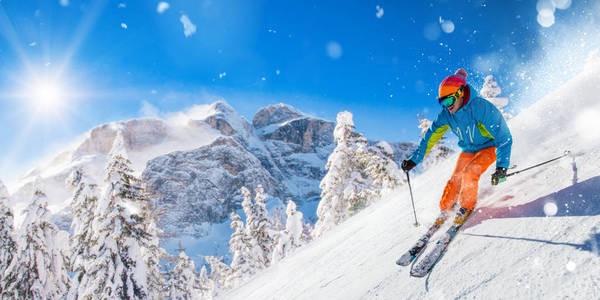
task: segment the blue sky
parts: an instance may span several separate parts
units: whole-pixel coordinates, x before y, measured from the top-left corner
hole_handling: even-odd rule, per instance
[[[354,115],[357,129],[369,138],[391,141],[418,141],[417,113],[433,119],[440,108],[435,100],[439,82],[462,66],[469,72],[469,83],[480,89],[486,75],[493,74],[516,110],[525,107],[555,85],[555,81],[577,70],[581,56],[598,44],[590,35],[599,25],[600,8],[596,1],[552,0],[567,9],[548,10],[550,0],[528,1],[279,1],[261,0],[245,1],[223,0],[166,1],[159,13],[159,1],[1,0],[0,6],[0,116],[4,125],[0,129],[0,179],[10,181],[21,175],[41,157],[50,155],[81,134],[102,123],[144,116],[149,111],[164,113],[181,110],[194,104],[210,103],[222,97],[249,120],[260,107],[279,102],[288,103],[309,114],[331,120],[342,110],[350,110]],[[48,89],[57,90],[61,98],[50,105],[33,99]],[[537,20],[540,15],[555,17],[552,25]],[[565,63],[547,63],[552,57]],[[533,87],[533,81],[547,81]]]

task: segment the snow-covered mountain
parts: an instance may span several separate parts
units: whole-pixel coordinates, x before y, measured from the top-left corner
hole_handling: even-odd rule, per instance
[[[70,207],[72,192],[63,182],[75,168],[80,168],[99,184],[104,182],[106,160],[118,132],[122,132],[125,142],[124,146],[135,172],[143,179],[156,202],[156,206],[162,211],[161,226],[166,233],[172,236],[188,235],[196,238],[210,234],[211,224],[223,222],[234,207],[238,206],[242,199],[241,187],[245,186],[252,189],[261,184],[273,200],[271,206],[292,199],[301,206],[308,203],[307,209],[312,211],[304,216],[315,215],[315,208],[320,194],[319,183],[325,172],[324,167],[327,159],[333,148],[333,122],[309,116],[288,105],[278,104],[259,109],[251,123],[224,102],[220,101],[209,105],[198,105],[165,118],[143,118],[105,124],[92,129],[74,146],[29,172],[20,182],[20,186],[12,196],[11,206],[16,210],[16,223],[19,224],[20,211],[31,201],[33,185],[37,182],[47,195],[54,222],[63,229],[68,229],[71,220]],[[409,143],[392,144],[398,160],[403,159],[416,145]],[[221,239],[228,240],[226,232]]]
[[[227,299],[442,299],[451,298],[496,299],[564,299],[597,299],[600,293],[600,104],[597,100],[600,93],[600,59],[596,55],[588,63],[584,71],[544,97],[509,122],[514,139],[512,161],[520,169],[557,157],[570,149],[572,156],[519,174],[494,187],[490,183],[491,168],[482,176],[477,208],[429,276],[425,278],[409,277],[409,267],[399,267],[393,262],[421,236],[439,212],[438,203],[444,186],[452,171],[457,155],[412,180],[417,213],[423,226],[415,228],[408,187],[403,187],[348,220],[223,297]]]
[[[333,143],[332,137],[333,123],[308,116],[287,105],[279,104],[260,109],[253,121],[254,125],[238,114],[227,103],[219,101],[209,105],[198,105],[165,119],[147,118],[116,122],[99,126],[88,132],[81,142],[31,171],[20,182],[20,186],[14,194],[12,206],[19,212],[31,199],[33,183],[37,182],[48,195],[50,209],[55,213],[55,219],[63,228],[68,226],[71,191],[63,182],[74,168],[81,168],[100,184],[104,182],[104,170],[107,156],[119,131],[123,133],[125,140],[125,148],[132,163],[134,171],[144,179],[150,192],[157,197],[157,206],[165,211],[164,218],[165,224],[178,224],[170,232],[202,235],[194,229],[199,224],[220,222],[241,199],[240,188],[246,186],[253,188],[262,183],[271,196],[281,199],[292,198],[300,201],[317,197],[320,192],[317,184],[324,173],[324,165]]]

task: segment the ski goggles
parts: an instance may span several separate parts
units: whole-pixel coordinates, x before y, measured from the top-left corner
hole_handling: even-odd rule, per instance
[[[444,107],[447,108],[453,105],[459,97],[463,95],[464,85],[462,85],[455,93],[438,98],[438,102]]]

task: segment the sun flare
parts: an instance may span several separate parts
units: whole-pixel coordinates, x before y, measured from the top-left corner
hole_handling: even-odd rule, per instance
[[[62,103],[64,95],[62,88],[59,84],[52,82],[42,82],[37,84],[32,92],[32,100],[34,104],[37,108],[46,109],[51,109],[58,108]]]
[[[54,116],[61,115],[67,103],[70,93],[64,84],[58,80],[44,79],[46,80],[32,80],[31,83],[26,86],[23,92],[25,98],[32,111],[38,116],[46,115],[47,116]]]

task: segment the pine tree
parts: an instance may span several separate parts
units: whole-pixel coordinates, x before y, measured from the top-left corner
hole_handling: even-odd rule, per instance
[[[276,264],[286,256],[289,251],[291,247],[291,241],[289,232],[285,230],[277,232],[276,238],[276,242],[273,251],[271,260],[272,264]]]
[[[5,271],[5,276],[2,283],[3,289],[2,298],[27,299],[61,299],[68,290],[69,279],[64,249],[61,246],[62,241],[67,235],[50,222],[46,196],[43,192],[36,188],[32,202],[25,211],[26,215],[17,243],[18,247],[17,255],[13,258],[11,263]]]
[[[67,299],[77,299],[81,290],[87,286],[80,284],[86,272],[86,267],[94,261],[95,255],[90,251],[92,248],[92,237],[95,231],[93,222],[94,220],[94,214],[99,196],[97,185],[92,182],[91,178],[87,177],[81,169],[75,169],[67,179],[67,184],[75,188],[71,204],[71,209],[73,217],[72,225],[73,233],[71,240],[71,244],[72,254],[70,262],[71,271],[73,275],[69,292]]]
[[[146,243],[143,242],[142,253],[147,269],[147,275],[148,291],[151,298],[159,300],[165,298],[161,295],[166,291],[167,285],[160,271],[160,258],[168,256],[165,250],[159,246],[159,236],[162,232],[157,225],[157,219],[160,212],[156,210],[145,194],[146,198],[144,198],[141,204],[141,216],[144,221],[143,226],[146,233],[148,233],[148,238]]]
[[[168,298],[172,300],[198,300],[203,299],[203,292],[199,275],[195,270],[195,265],[192,259],[189,258],[182,249],[172,264],[174,264],[173,269],[168,272],[169,281]]]
[[[401,175],[397,164],[393,159],[393,151],[390,145],[386,142],[381,142],[376,145],[368,147],[368,151],[360,153],[360,160],[366,167],[367,176],[372,180],[370,189],[368,189],[370,202],[374,201],[395,188],[402,183]]]
[[[211,300],[213,299],[214,291],[215,291],[214,282],[210,279],[209,278],[208,279],[206,266],[202,266],[199,277],[200,284],[200,288],[202,293],[202,299],[205,300]]]
[[[303,219],[303,215],[301,211],[297,211],[297,207],[294,201],[290,200],[289,199],[286,211],[287,218],[286,223],[286,227],[285,229],[290,235],[291,244],[292,248],[297,248],[303,244],[302,236],[304,227],[302,219]]]
[[[333,152],[329,157],[326,166],[327,172],[320,184],[321,192],[321,199],[317,211],[318,220],[315,226],[314,235],[318,236],[344,220],[352,214],[367,205],[369,194],[368,188],[371,183],[365,171],[365,163],[359,159],[359,152],[366,152],[367,142],[363,136],[355,132],[351,112],[345,111],[337,114],[337,122],[334,132],[334,139],[337,144]]]
[[[15,240],[13,214],[11,209],[7,206],[9,199],[9,195],[7,190],[3,183],[0,180],[0,296],[3,292],[4,273],[13,259],[13,255],[17,252],[17,246]]]
[[[132,163],[123,156],[124,150],[124,139],[120,131],[115,141],[106,170],[106,187],[95,212],[97,220],[95,228],[96,232],[93,237],[95,260],[86,272],[82,281],[86,283],[86,290],[79,295],[84,299],[112,299],[116,298],[127,299],[147,299],[151,296],[148,292],[147,273],[147,268],[141,252],[143,245],[148,245],[150,237],[145,227],[145,221],[140,213],[139,203],[147,201],[137,178],[132,175],[133,171],[128,166]]]
[[[250,238],[246,235],[246,231],[239,215],[232,210],[231,217],[231,227],[234,231],[231,236],[230,243],[230,252],[233,256],[230,266],[231,270],[231,275],[228,279],[228,286],[236,287],[237,286],[249,277],[256,273],[258,268],[256,259],[252,255]]]
[[[257,234],[253,233],[256,229],[257,224],[259,219],[256,212],[256,205],[252,201],[252,197],[250,191],[246,188],[242,186],[242,193],[243,197],[242,206],[244,212],[246,216],[246,224],[245,235],[247,239],[248,250],[249,260],[256,269],[261,269],[265,268],[267,264],[267,260],[265,258],[266,255],[263,249],[260,245],[257,239]]]
[[[485,77],[485,81],[480,93],[484,98],[494,104],[502,114],[507,121],[513,117],[510,113],[504,112],[503,108],[508,105],[509,99],[505,98],[498,97],[501,93],[502,90],[494,79],[493,75],[489,75]]]
[[[502,89],[501,89],[496,81],[494,81],[493,75],[487,75],[484,81],[484,84],[480,92],[481,95],[486,99],[491,99],[495,98],[500,94],[501,94]]]
[[[255,189],[255,199],[254,211],[255,213],[254,218],[247,220],[247,229],[250,236],[255,240],[257,244],[262,250],[262,260],[264,263],[264,267],[268,267],[270,263],[274,241],[274,234],[273,225],[268,213],[265,202],[267,198],[263,187],[259,184]]]
[[[218,295],[222,291],[230,289],[229,285],[230,281],[229,279],[231,275],[232,271],[229,266],[222,262],[223,257],[219,257],[219,258],[211,256],[204,256],[205,260],[210,266],[210,274],[209,279],[212,283],[212,287],[213,295]]]
[[[314,229],[310,223],[305,223],[303,227],[302,235],[301,236],[301,240],[303,244],[307,244],[311,242],[313,238],[313,231]]]
[[[303,214],[296,210],[296,204],[291,200],[289,200],[286,211],[287,218],[285,230],[279,231],[272,257],[272,261],[276,262],[284,258],[291,251],[304,243],[303,238],[304,228],[302,220]]]

